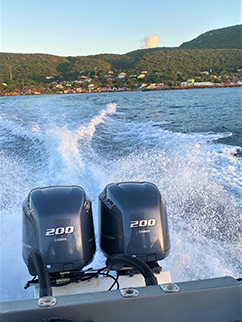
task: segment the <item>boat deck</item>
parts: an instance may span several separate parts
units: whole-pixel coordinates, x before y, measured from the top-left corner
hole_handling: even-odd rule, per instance
[[[166,292],[158,285],[136,288],[137,293],[132,297],[124,297],[119,290],[62,296],[56,296],[57,304],[51,307],[39,307],[37,299],[12,302],[1,303],[0,310],[1,314],[0,318],[1,322],[9,322],[20,321],[29,322],[40,321],[54,317],[64,317],[69,320],[79,322],[118,322],[135,321],[139,322],[156,321],[179,322],[237,322],[242,321],[242,284],[230,276],[212,279],[177,283],[180,291],[172,293]]]

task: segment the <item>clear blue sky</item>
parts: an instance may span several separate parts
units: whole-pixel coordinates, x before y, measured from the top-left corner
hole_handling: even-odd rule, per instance
[[[242,23],[242,0],[126,0],[116,1],[104,0],[100,1],[94,0],[1,0],[1,8],[0,52],[27,53],[45,53],[66,56],[88,55],[102,53],[116,53],[121,54],[141,48],[143,44],[143,38],[157,34],[161,40],[159,46],[173,47],[178,46],[185,41],[188,41],[207,31]]]

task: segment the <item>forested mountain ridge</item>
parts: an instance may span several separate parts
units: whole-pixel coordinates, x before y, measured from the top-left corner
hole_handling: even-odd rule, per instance
[[[188,74],[196,74],[209,68],[217,71],[238,69],[242,67],[242,49],[182,49],[176,48],[174,49],[164,49],[151,52],[147,51],[135,58],[125,55],[102,54],[91,56],[63,57],[43,54],[22,54],[0,53],[0,67],[1,65],[0,77],[4,80],[10,78],[10,68],[13,79],[31,79],[37,81],[44,81],[45,78],[50,76],[57,77],[61,76],[65,78],[70,76],[77,77],[80,73],[105,71],[106,73],[110,70],[130,70],[134,72],[144,70],[168,73],[185,72]]]
[[[55,76],[59,75],[58,66],[64,63],[69,63],[68,58],[53,55],[43,54],[32,54],[4,53],[0,53],[0,77],[6,79],[4,78],[9,78],[11,68],[13,79],[18,78],[38,79],[38,77],[51,75]]]
[[[242,49],[242,25],[237,25],[235,26],[227,27],[209,31],[204,33],[200,35],[196,38],[190,41],[182,43],[179,48],[190,49],[226,49],[224,48],[231,49]]]
[[[220,73],[223,69],[240,68],[242,63],[242,50],[236,49],[220,49],[216,50],[212,49],[168,49],[166,50],[153,52],[153,53],[144,55],[139,57],[135,62],[135,69],[143,69],[160,71],[165,72],[178,72],[197,73],[209,69],[215,69]]]

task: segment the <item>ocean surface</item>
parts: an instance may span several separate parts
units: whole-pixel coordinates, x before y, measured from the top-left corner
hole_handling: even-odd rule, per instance
[[[22,203],[32,188],[51,185],[81,185],[92,200],[96,234],[98,244],[98,195],[108,183],[128,181],[149,181],[157,185],[167,204],[167,208],[171,243],[170,255],[160,263],[164,269],[170,270],[174,282],[224,276],[242,277],[242,238],[241,234],[242,208],[242,94],[241,88],[220,88],[151,92],[127,92],[115,93],[5,97],[0,97],[0,214],[1,234],[0,301],[33,298],[33,288],[23,289],[26,282],[30,277],[21,255],[22,247],[21,238]],[[92,267],[99,268],[103,266],[105,259],[98,247]]]

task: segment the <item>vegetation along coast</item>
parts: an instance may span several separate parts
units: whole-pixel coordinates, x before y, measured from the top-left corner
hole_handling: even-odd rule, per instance
[[[18,95],[59,94],[120,91],[137,90],[157,90],[180,89],[242,86],[242,25],[229,27],[209,31],[188,42],[174,48],[160,47],[136,50],[125,54],[102,54],[86,56],[66,57],[44,54],[32,54],[0,53],[0,96]]]

